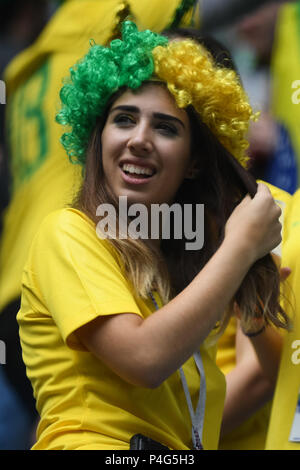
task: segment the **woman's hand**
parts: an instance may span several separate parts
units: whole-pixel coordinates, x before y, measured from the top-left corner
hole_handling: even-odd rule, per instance
[[[238,244],[250,253],[254,262],[267,254],[281,242],[281,225],[279,221],[281,210],[275,202],[269,190],[266,185],[260,183],[256,194],[252,199],[248,194],[234,210],[226,223],[225,232],[225,240]]]

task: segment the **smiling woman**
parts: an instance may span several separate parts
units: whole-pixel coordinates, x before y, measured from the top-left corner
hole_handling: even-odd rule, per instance
[[[56,212],[45,219],[33,242],[23,276],[22,303],[18,316],[23,355],[34,390],[41,419],[35,449],[129,449],[132,435],[141,434],[171,449],[217,449],[226,382],[215,364],[215,346],[211,346],[216,324],[225,324],[224,314],[240,290],[239,304],[245,331],[253,334],[258,322],[267,325],[261,336],[263,354],[269,347],[269,324],[287,327],[288,321],[278,304],[278,291],[272,292],[252,268],[255,262],[269,253],[280,241],[279,210],[266,187],[260,184],[252,200],[244,186],[247,174],[240,164],[245,164],[246,132],[252,112],[245,95],[234,72],[217,68],[207,52],[191,40],[173,43],[149,30],[140,32],[132,22],[124,22],[122,40],[112,41],[109,47],[93,45],[87,55],[74,67],[61,92],[62,108],[57,117],[59,123],[69,126],[61,140],[72,162],[84,165],[84,182],[73,206]],[[102,204],[112,204],[118,213],[118,202],[121,197],[127,197],[129,207],[141,202],[150,208],[157,204],[205,204],[205,243],[202,250],[190,251],[185,249],[185,230],[179,240],[174,229],[169,239],[148,240],[123,239],[120,229],[116,237],[104,240],[97,237],[98,208]],[[252,276],[253,289],[247,297],[242,284],[249,271]],[[274,301],[269,304],[261,305],[268,298]],[[274,268],[273,279],[277,280],[278,274]]]
[[[164,85],[153,83],[146,83],[136,92],[127,91],[115,101],[108,114],[107,120],[102,133],[101,145],[102,149],[102,164],[106,183],[117,197],[127,195],[129,203],[140,202],[146,205],[166,203],[171,204],[177,191],[188,172],[192,161],[190,149],[190,129],[188,115],[184,110],[178,108],[173,98]],[[148,178],[142,177],[141,180],[135,171],[136,167],[138,172],[148,168]],[[133,165],[128,168],[124,170],[124,165]]]

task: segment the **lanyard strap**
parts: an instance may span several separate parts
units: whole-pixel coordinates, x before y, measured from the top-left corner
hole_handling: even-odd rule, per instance
[[[197,366],[201,379],[201,384],[199,392],[199,397],[196,412],[194,410],[192,402],[191,397],[187,383],[182,367],[179,370],[183,387],[185,394],[191,418],[192,424],[192,437],[194,449],[199,450],[203,450],[202,442],[203,436],[204,419],[205,415],[206,391],[206,384],[205,373],[203,363],[201,356],[200,351],[197,351],[193,356]]]
[[[185,395],[192,423],[192,437],[193,445],[195,450],[203,450],[202,442],[205,412],[206,396],[206,383],[205,372],[201,355],[200,351],[197,351],[193,356],[200,375],[201,380],[198,403],[196,409],[196,413],[194,410],[188,386],[184,372],[182,367],[180,367],[179,371]],[[152,293],[150,293],[150,296],[154,305],[157,310],[159,309],[158,305]]]

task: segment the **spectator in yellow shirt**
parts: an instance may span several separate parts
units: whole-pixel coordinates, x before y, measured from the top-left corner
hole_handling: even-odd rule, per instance
[[[63,134],[62,142],[72,162],[84,166],[84,182],[73,207],[55,212],[45,219],[33,242],[23,275],[21,308],[18,317],[24,359],[34,390],[41,419],[35,449],[129,449],[132,435],[141,434],[171,449],[217,449],[224,397],[224,378],[215,364],[215,350],[209,345],[216,333],[212,331],[217,323],[224,324],[224,312],[234,298],[242,311],[241,322],[243,332],[253,338],[267,375],[273,378],[277,367],[272,354],[277,351],[280,339],[271,324],[287,328],[288,320],[278,303],[279,273],[268,253],[280,242],[279,210],[266,186],[255,184],[245,170],[245,133],[253,113],[234,72],[217,68],[205,49],[191,41],[171,41],[148,30],[140,32],[132,22],[124,22],[122,40],[112,41],[109,48],[93,44],[87,55],[74,67],[60,94],[63,106],[57,117],[58,122],[70,128]],[[170,227],[165,237],[164,226],[153,235],[155,228],[152,210],[154,205],[177,203],[184,211],[187,203],[205,203],[205,248],[192,251],[185,245],[191,238],[183,221],[184,235],[178,236],[178,224]],[[147,213],[138,223],[133,217],[138,203]],[[129,213],[122,213],[123,197],[128,201]],[[248,283],[255,287],[251,294]],[[245,194],[253,190],[253,198]]]

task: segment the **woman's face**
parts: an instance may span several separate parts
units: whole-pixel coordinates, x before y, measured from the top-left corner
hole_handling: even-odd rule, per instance
[[[178,108],[173,98],[166,88],[160,85],[151,83],[144,85],[141,89],[134,93],[128,90],[117,99],[111,107],[101,137],[102,149],[103,169],[106,180],[116,197],[127,196],[128,204],[137,203],[142,203],[148,206],[152,204],[171,203],[176,193],[187,173],[191,164],[190,150],[191,146],[190,124],[187,113],[183,110]]]

